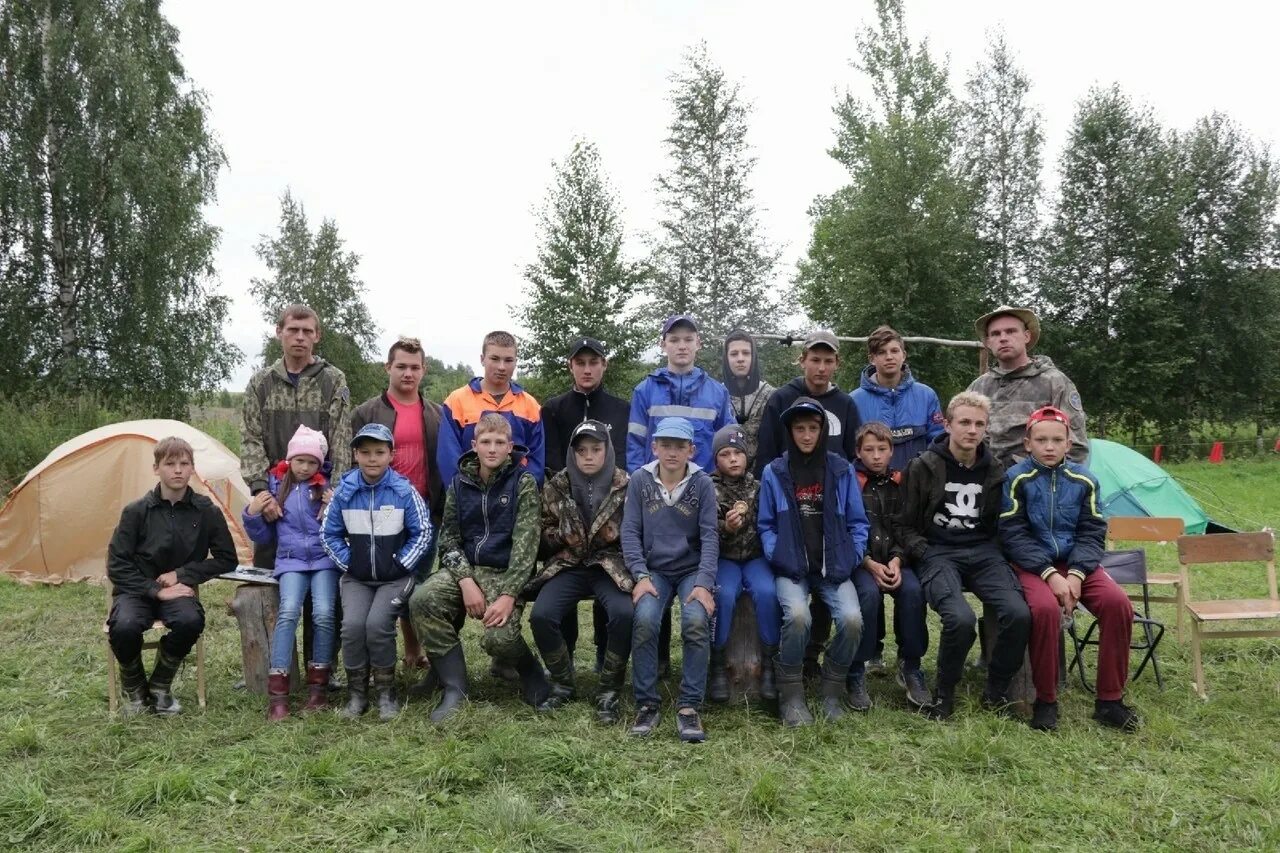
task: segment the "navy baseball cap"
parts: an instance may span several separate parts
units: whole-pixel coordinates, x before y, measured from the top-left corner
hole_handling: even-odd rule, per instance
[[[374,440],[385,443],[394,448],[394,439],[391,430],[385,425],[378,423],[369,423],[360,429],[351,440],[350,446],[355,449],[363,440]]]
[[[688,314],[678,314],[667,317],[662,327],[662,335],[665,337],[676,325],[683,324],[688,325],[695,333],[699,332],[698,324],[692,316]]]

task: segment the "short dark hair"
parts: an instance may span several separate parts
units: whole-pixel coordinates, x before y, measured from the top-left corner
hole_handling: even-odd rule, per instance
[[[314,319],[317,332],[320,331],[321,323],[317,313],[313,309],[306,305],[301,303],[292,303],[284,308],[281,312],[278,319],[276,327],[277,332],[281,331],[284,327],[288,319]]]
[[[168,459],[185,457],[194,464],[194,452],[191,444],[181,437],[170,436],[160,439],[155,445],[153,455],[155,464],[159,465]]]
[[[392,364],[395,360],[395,353],[399,351],[411,354],[418,354],[422,356],[423,362],[425,366],[425,354],[421,342],[418,338],[406,337],[400,337],[397,341],[392,344],[388,352],[387,361],[387,365]]]
[[[896,340],[905,350],[905,343],[901,335],[889,325],[881,325],[871,332],[867,341],[868,354],[873,356],[890,343]]]
[[[884,441],[892,445],[892,435],[887,425],[879,421],[871,421],[861,425],[856,432],[855,439],[855,448],[860,449],[864,439],[868,435],[880,440]]]
[[[482,356],[486,353],[489,345],[507,348],[517,348],[517,341],[514,335],[505,331],[497,330],[499,331],[492,331],[485,336],[482,345]]]

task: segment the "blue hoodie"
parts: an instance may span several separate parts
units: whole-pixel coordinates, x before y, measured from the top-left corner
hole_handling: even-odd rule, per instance
[[[408,576],[428,551],[434,535],[425,502],[407,478],[388,468],[378,483],[368,484],[359,467],[350,470],[341,477],[323,519],[323,542],[325,550],[340,570],[361,581],[379,583]]]
[[[712,449],[714,434],[723,426],[737,422],[726,387],[697,366],[688,374],[674,374],[664,367],[652,372],[636,386],[631,401],[627,443],[626,466],[628,473],[633,473],[653,459],[651,435],[660,419],[676,416],[686,418],[694,427],[695,454],[692,461],[705,471],[715,470]]]
[[[889,427],[893,440],[893,454],[889,467],[904,471],[907,463],[926,449],[933,440],[945,432],[944,419],[937,394],[930,386],[915,381],[908,367],[904,366],[901,380],[896,388],[885,388],[874,381],[875,365],[869,365],[862,371],[860,387],[853,392],[852,397],[862,424],[877,420]]]

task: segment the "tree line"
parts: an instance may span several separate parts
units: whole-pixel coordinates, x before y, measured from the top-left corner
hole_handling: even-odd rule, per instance
[[[850,67],[870,84],[870,97],[840,96],[833,106],[837,132],[827,153],[847,171],[844,185],[812,201],[810,244],[791,273],[762,230],[752,191],[751,103],[742,84],[716,63],[706,43],[693,46],[670,76],[665,168],[653,181],[661,213],[652,234],[627,235],[623,207],[595,144],[578,138],[554,168],[537,220],[539,247],[524,269],[525,294],[510,312],[526,331],[521,358],[534,392],[562,383],[565,343],[586,333],[607,341],[614,354],[610,383],[625,389],[649,368],[658,316],[688,311],[704,322],[705,364],[718,363],[717,341],[737,325],[758,333],[797,330],[815,322],[857,336],[887,321],[906,334],[971,339],[971,320],[996,303],[1030,304],[1045,320],[1044,349],[1074,379],[1086,401],[1092,433],[1130,439],[1187,434],[1205,423],[1254,423],[1259,432],[1280,421],[1280,234],[1275,219],[1280,190],[1270,152],[1228,117],[1214,112],[1185,129],[1169,128],[1118,85],[1094,87],[1081,96],[1051,176],[1046,175],[1044,123],[1013,46],[996,32],[979,64],[960,77],[908,30],[902,0],[877,0],[874,20],[856,35]],[[149,414],[182,416],[192,398],[223,386],[242,356],[224,338],[228,301],[216,288],[213,255],[220,235],[203,217],[226,159],[214,136],[205,100],[178,60],[178,36],[154,2],[34,0],[0,9],[0,388],[22,398],[90,395]],[[346,248],[333,219],[312,229],[300,201],[284,193],[279,229],[256,246],[266,272],[250,289],[269,323],[287,301],[311,303],[326,321],[320,353],[346,370],[355,396],[372,395],[385,384],[357,254]],[[943,393],[966,386],[976,368],[973,353],[921,346],[911,352],[915,370]],[[436,364],[427,380],[459,384],[469,367]],[[770,373],[786,373],[786,352],[762,349]],[[861,359],[846,358],[846,386]],[[275,357],[268,337],[259,358]]]

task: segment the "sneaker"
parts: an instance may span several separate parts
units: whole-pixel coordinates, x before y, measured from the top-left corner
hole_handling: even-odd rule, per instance
[[[897,683],[906,690],[906,697],[909,704],[918,709],[922,709],[932,703],[933,698],[927,687],[923,671],[918,667],[908,670],[905,666],[905,662],[900,662],[897,671]]]
[[[676,715],[676,726],[678,735],[681,741],[687,743],[700,743],[706,740],[706,734],[701,722],[698,712],[694,709],[682,709]]]
[[[1058,702],[1043,702],[1037,699],[1034,704],[1032,717],[1030,723],[1030,728],[1041,731],[1056,731],[1058,726]]]
[[[1108,701],[1096,700],[1093,719],[1106,726],[1115,728],[1128,732],[1136,731],[1141,725],[1141,720],[1135,711],[1124,704],[1122,700]]]
[[[865,666],[866,674],[878,677],[886,674],[887,668],[882,655],[877,654],[867,661]]]
[[[848,702],[853,711],[866,712],[872,708],[873,704],[866,687],[866,673],[861,670],[855,671],[851,669],[847,678]]]
[[[643,705],[638,708],[635,720],[629,732],[632,736],[645,737],[650,736],[660,721],[660,711],[658,707],[653,705]]]

